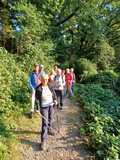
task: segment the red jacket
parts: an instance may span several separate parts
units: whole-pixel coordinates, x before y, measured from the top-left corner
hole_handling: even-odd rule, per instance
[[[72,76],[71,73],[66,73],[65,78],[66,85],[70,85],[72,80]]]

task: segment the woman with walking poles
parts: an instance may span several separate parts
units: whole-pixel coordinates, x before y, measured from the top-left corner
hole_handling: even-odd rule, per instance
[[[57,104],[57,103],[56,99],[57,100],[55,92],[53,87],[50,87],[48,83],[48,76],[49,75],[45,74],[41,76],[41,83],[36,89],[36,97],[39,101],[40,108],[40,112],[42,117],[42,124],[41,141],[41,148],[42,150],[46,150],[47,148],[47,144],[48,134],[54,136],[54,131],[52,127],[53,116],[54,110],[53,106]]]

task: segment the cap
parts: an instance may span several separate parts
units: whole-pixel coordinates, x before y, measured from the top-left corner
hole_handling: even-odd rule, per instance
[[[40,64],[40,68],[43,68],[45,66],[42,64]]]
[[[41,74],[41,79],[48,79],[48,77],[49,79],[48,74],[43,74],[42,76]]]

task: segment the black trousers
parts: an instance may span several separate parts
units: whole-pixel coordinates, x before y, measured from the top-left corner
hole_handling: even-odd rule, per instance
[[[63,105],[63,97],[62,90],[55,90],[56,96],[57,96],[58,104],[60,104],[61,108]]]
[[[54,111],[53,104],[52,106],[44,107],[46,108],[42,107],[41,106],[40,111],[43,117],[42,118],[42,127],[41,138],[42,143],[43,141],[48,139],[48,130],[52,128],[53,117]]]

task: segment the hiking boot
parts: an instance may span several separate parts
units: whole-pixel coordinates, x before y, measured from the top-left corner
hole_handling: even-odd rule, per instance
[[[47,149],[47,143],[48,142],[44,141],[42,142],[41,143],[41,150],[46,151]]]
[[[55,132],[51,129],[49,129],[48,132],[49,135],[54,136],[55,136]]]
[[[60,110],[64,110],[63,109],[62,105],[61,107],[59,107]]]
[[[32,119],[33,113],[34,112],[30,112],[28,116],[29,116],[30,119]]]
[[[60,103],[59,109],[62,110],[63,108],[63,103]]]

